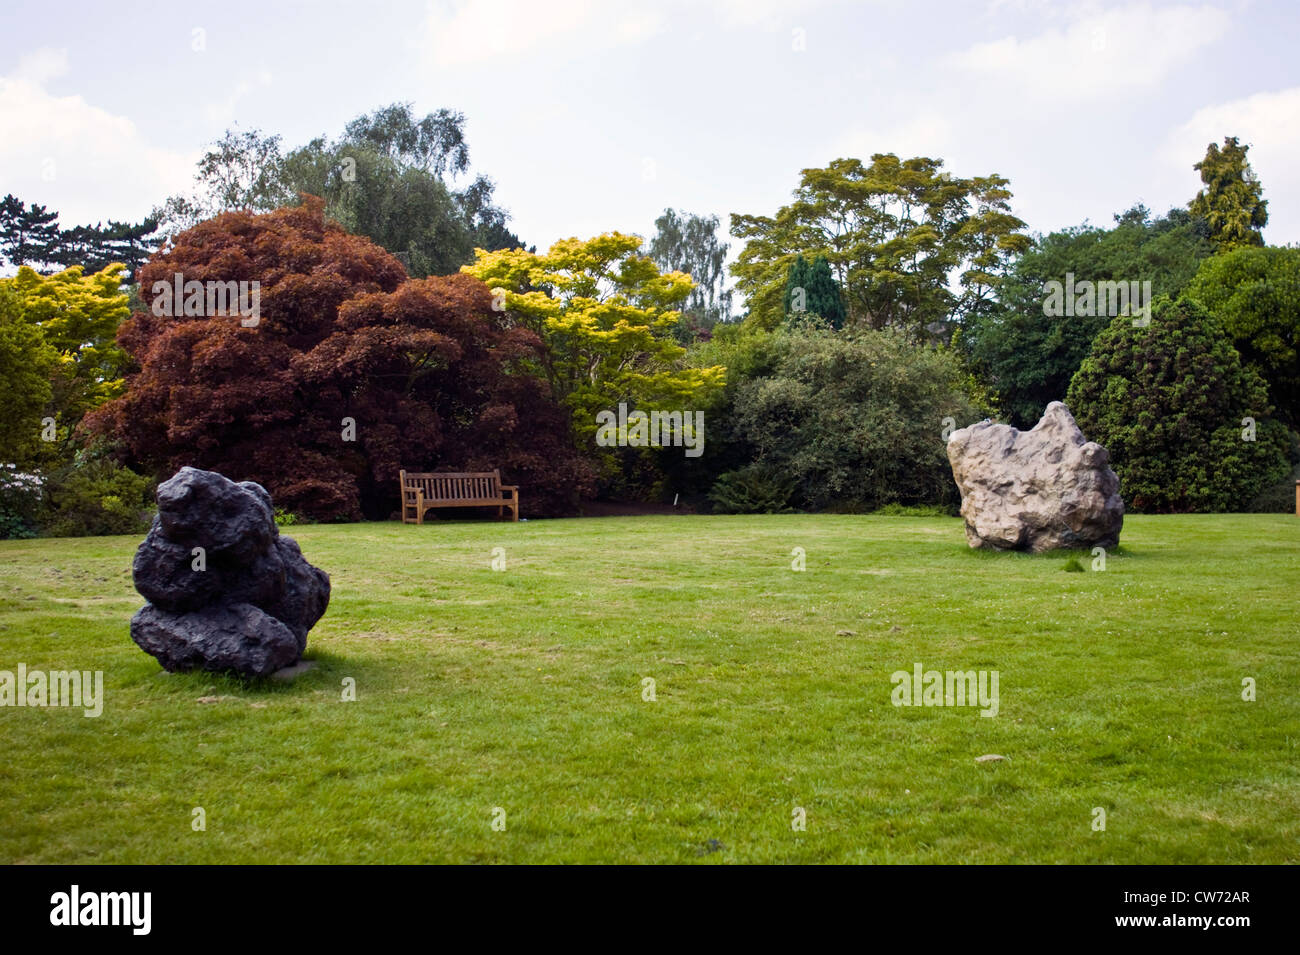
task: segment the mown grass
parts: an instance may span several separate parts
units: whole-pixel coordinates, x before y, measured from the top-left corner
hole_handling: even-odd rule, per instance
[[[970,552],[958,520],[939,517],[788,515],[290,527],[309,560],[332,574],[333,601],[307,648],[317,667],[290,685],[252,684],[206,674],[168,675],[128,640],[127,620],[141,602],[129,579],[136,538],[0,542],[0,668],[103,670],[107,703],[99,719],[68,709],[0,708],[0,862],[864,862],[1275,863],[1300,861],[1300,674],[1295,614],[1300,586],[1300,520],[1284,515],[1130,517],[1104,571],[1063,572],[1063,557]],[[920,663],[927,669],[999,671],[999,715],[985,719],[976,708],[892,707],[890,674]],[[1242,678],[1256,680],[1258,700],[1242,701]],[[494,547],[505,548],[507,570],[491,570]],[[794,547],[806,550],[806,571],[791,570]],[[1093,831],[1094,807],[1106,809],[1106,831]],[[193,808],[205,809],[206,831],[192,830]],[[342,701],[344,679],[355,679],[356,702]],[[796,806],[806,811],[807,831],[791,828]],[[494,807],[505,810],[505,831],[493,830]],[[655,701],[642,699],[645,678],[655,680]]]

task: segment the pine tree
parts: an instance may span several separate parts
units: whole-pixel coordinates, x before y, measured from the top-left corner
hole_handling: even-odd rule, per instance
[[[29,206],[10,194],[0,201],[0,261],[5,261],[14,266],[27,265],[33,267],[50,263],[59,243],[58,212],[47,212],[46,207],[34,204]]]
[[[138,270],[156,251],[161,241],[157,234],[161,222],[158,216],[151,216],[138,223],[117,222],[110,219],[108,227],[100,232],[100,245],[104,261],[97,269],[115,261],[125,264],[129,273],[123,279],[132,282]]]
[[[810,310],[808,302],[808,288],[810,275],[808,263],[800,253],[796,260],[789,268],[784,298],[784,312],[787,317],[793,314],[804,314]]]
[[[61,232],[57,246],[50,256],[50,261],[64,268],[81,265],[87,274],[93,274],[113,263],[121,263],[127,266],[127,273],[123,275],[123,281],[133,281],[136,271],[155,252],[159,239],[150,237],[158,231],[159,221],[155,215],[137,224],[109,220],[107,227],[102,224],[79,226]]]
[[[815,259],[807,274],[807,310],[825,319],[835,330],[842,329],[847,316],[838,284],[835,280],[826,257],[819,254]]]
[[[76,265],[83,265],[86,274],[93,274],[107,265],[108,261],[101,262],[99,231],[101,227],[97,226],[77,226],[60,232],[58,247],[51,254],[51,262],[65,269]]]

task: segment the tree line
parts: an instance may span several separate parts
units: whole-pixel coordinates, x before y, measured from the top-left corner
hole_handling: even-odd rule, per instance
[[[300,519],[388,517],[398,468],[503,469],[537,515],[575,513],[584,498],[676,500],[713,510],[956,508],[940,429],[994,415],[1028,428],[1048,401],[1066,398],[1088,436],[1108,446],[1134,509],[1217,510],[1279,505],[1282,482],[1296,462],[1298,250],[1263,246],[1268,206],[1241,144],[1230,136],[1196,164],[1205,186],[1186,206],[1156,217],[1140,205],[1119,214],[1109,229],[1086,225],[1035,236],[1011,212],[1011,185],[1000,175],[955,176],[938,159],[880,154],[801,171],[792,199],[771,215],[731,214],[730,236],[743,243],[728,280],[720,219],[666,208],[649,240],[621,232],[558,241],[541,253],[512,232],[487,175],[471,175],[463,114],[445,109],[418,117],[406,103],[360,115],[340,133],[285,151],[279,137],[231,130],[200,159],[191,192],[166,199],[143,224],[60,232],[47,209],[6,198],[0,249],[19,274],[0,283],[0,361],[13,381],[0,450],[0,532],[118,528],[144,505],[149,483],[184,462],[263,482]],[[597,415],[623,404],[641,410],[706,412],[706,454],[595,442]],[[262,280],[262,321],[250,329],[230,315],[156,316],[153,284],[179,272],[196,281]],[[1126,316],[1047,314],[1043,286],[1068,274],[1082,282],[1148,279],[1154,292],[1151,330]],[[39,506],[16,503],[37,475]],[[73,266],[48,276],[29,266]],[[167,246],[140,254],[156,233]]]

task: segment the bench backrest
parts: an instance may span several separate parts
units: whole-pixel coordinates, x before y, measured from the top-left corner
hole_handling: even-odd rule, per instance
[[[499,470],[488,472],[454,473],[420,472],[401,471],[401,484],[403,493],[421,490],[426,501],[499,501],[501,497]]]

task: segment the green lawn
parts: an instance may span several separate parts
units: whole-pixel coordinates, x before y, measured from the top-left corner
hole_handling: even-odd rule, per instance
[[[99,719],[71,709],[0,708],[0,862],[879,862],[1276,863],[1300,861],[1300,666],[1295,619],[1300,585],[1300,519],[1282,514],[1126,518],[1122,547],[1100,572],[1065,573],[1066,557],[971,552],[956,518],[785,515],[290,527],[308,559],[332,574],[333,601],[307,646],[318,667],[291,685],[249,685],[209,674],[169,675],[129,641],[127,620],[141,602],[129,579],[136,537],[0,542],[0,668],[103,670],[106,701]],[[925,669],[999,671],[999,714],[988,719],[971,707],[893,707],[891,672]],[[794,547],[806,549],[806,572],[790,569]],[[1257,701],[1242,701],[1243,677],[1257,681]],[[505,548],[507,570],[490,569],[494,547]],[[193,808],[204,807],[207,831],[192,831]],[[1105,832],[1093,831],[1094,806],[1107,811]],[[796,806],[806,811],[806,832],[791,828]],[[355,680],[356,702],[341,699],[347,677]],[[505,831],[492,829],[494,807],[505,810]],[[655,701],[643,701],[643,679],[655,680]]]

